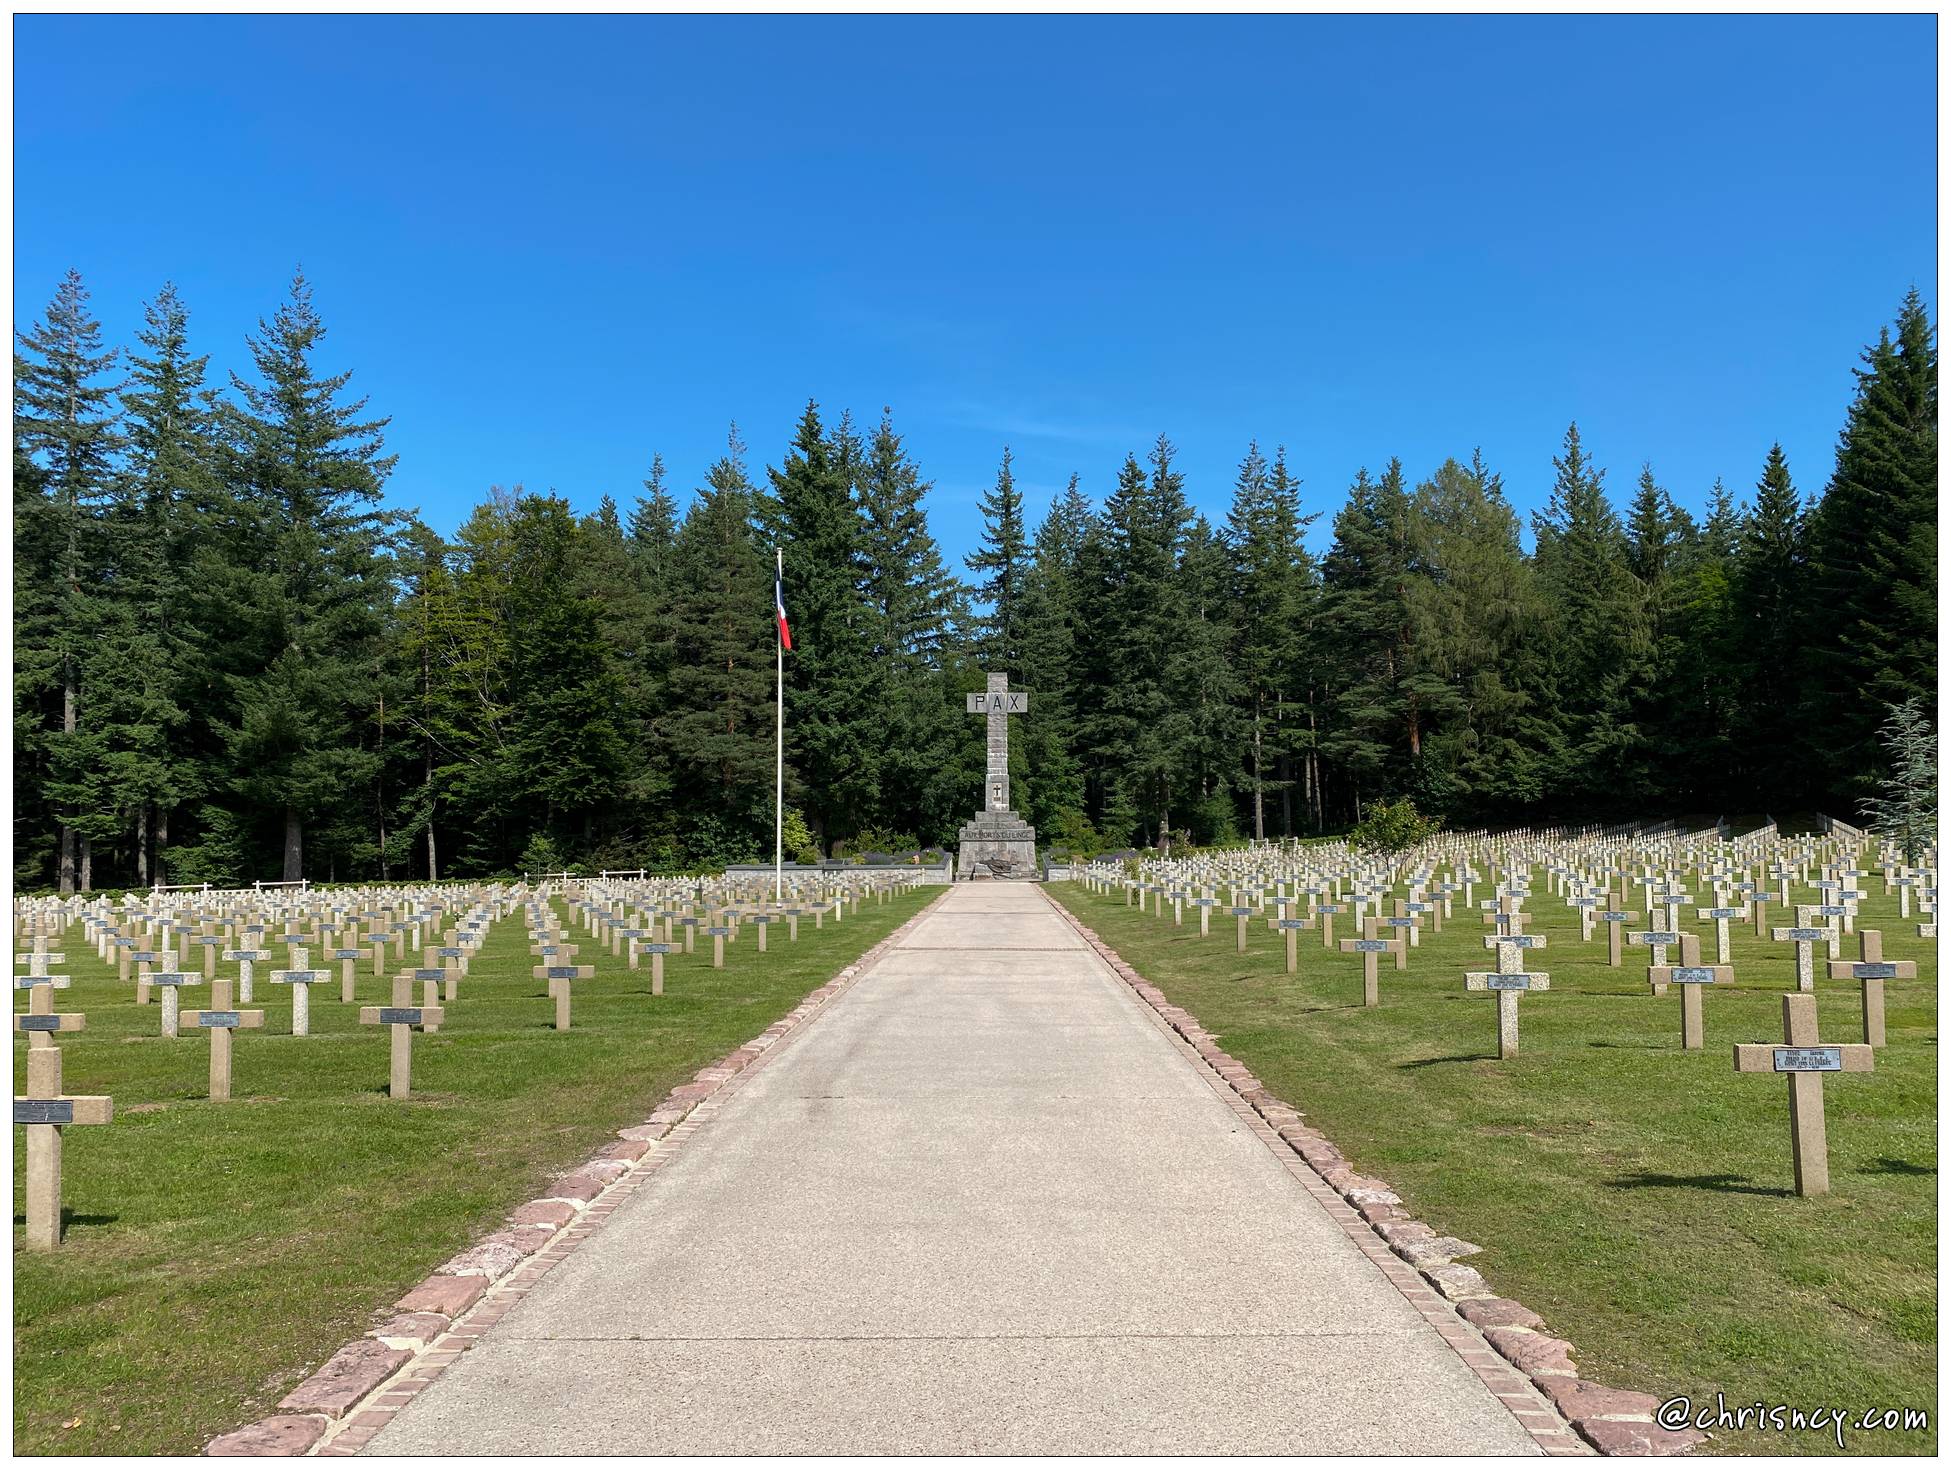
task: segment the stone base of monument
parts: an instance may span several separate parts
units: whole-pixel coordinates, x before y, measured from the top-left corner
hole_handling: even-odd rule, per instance
[[[1014,811],[983,811],[960,829],[957,878],[966,881],[982,878],[1035,880],[1038,876],[1035,830]]]

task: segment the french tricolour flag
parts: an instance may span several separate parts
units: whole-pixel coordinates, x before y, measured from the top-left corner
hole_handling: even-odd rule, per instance
[[[786,651],[791,651],[793,646],[785,606],[784,608],[782,583],[776,574],[775,581],[775,607],[780,640]]]

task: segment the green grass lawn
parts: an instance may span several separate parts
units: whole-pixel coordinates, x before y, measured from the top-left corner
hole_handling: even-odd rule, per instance
[[[1392,1183],[1417,1218],[1486,1247],[1468,1262],[1576,1345],[1583,1375],[1611,1386],[1739,1404],[1842,1405],[1851,1411],[1936,1406],[1936,1050],[1935,951],[1871,877],[1861,926],[1882,930],[1885,959],[1917,961],[1919,979],[1887,982],[1887,1042],[1872,1074],[1824,1081],[1833,1193],[1809,1200],[1794,1196],[1785,1079],[1732,1072],[1732,1043],[1781,1041],[1781,994],[1794,988],[1793,952],[1734,922],[1735,984],[1705,994],[1706,1050],[1681,1050],[1679,987],[1656,999],[1646,989],[1647,950],[1628,946],[1620,970],[1607,967],[1603,924],[1586,946],[1573,913],[1538,885],[1528,906],[1550,944],[1528,966],[1550,973],[1552,990],[1521,999],[1521,1056],[1498,1061],[1494,998],[1463,992],[1463,972],[1495,968],[1478,915],[1458,912],[1441,936],[1426,934],[1402,973],[1383,955],[1380,1008],[1361,1008],[1361,957],[1323,951],[1318,932],[1302,932],[1299,975],[1284,975],[1284,941],[1255,922],[1245,957],[1235,953],[1234,922],[1221,913],[1204,941],[1191,908],[1182,929],[1104,896],[1070,882],[1051,892],[1342,1149],[1356,1168]],[[1828,981],[1816,946],[1822,1040],[1862,1041],[1858,983]],[[1835,1452],[1826,1433],[1718,1433],[1721,1452]],[[1935,1424],[1929,1433],[1859,1433],[1845,1439],[1851,1452],[1934,1452]],[[1713,924],[1684,925],[1704,933],[1703,962],[1714,962]]]
[[[522,913],[496,923],[438,1034],[414,1037],[412,1101],[388,1099],[388,1035],[339,1002],[337,979],[311,990],[311,1036],[291,1037],[289,991],[259,980],[253,1005],[267,1012],[264,1030],[236,1032],[232,1102],[207,1101],[207,1037],[160,1038],[160,1005],[139,1006],[73,927],[64,946],[73,987],[56,993],[56,1010],[86,1013],[86,1031],[63,1039],[65,1092],[113,1096],[114,1123],[66,1130],[63,1193],[67,1238],[56,1254],[24,1254],[24,1217],[15,1215],[15,1449],[23,1454],[194,1453],[212,1436],[262,1414],[346,1340],[361,1334],[409,1287],[623,1127],[639,1122],[672,1086],[759,1033],[942,890],[921,888],[817,929],[803,919],[796,945],[777,924],[762,956],[749,926],[714,973],[707,938],[694,956],[667,956],[664,996],[649,996],[649,961],[635,974],[564,920],[596,978],[575,983],[573,1030],[557,1034],[544,983],[533,979]],[[359,1001],[387,1003],[391,988],[362,965]],[[16,1129],[14,1198],[23,1199],[22,1151]],[[185,1009],[208,1005],[208,985],[185,991]],[[16,1078],[24,1078],[25,1038],[16,1039]]]

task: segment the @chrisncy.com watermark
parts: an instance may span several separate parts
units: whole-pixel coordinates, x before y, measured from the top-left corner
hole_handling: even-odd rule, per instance
[[[1787,1404],[1746,1403],[1729,1405],[1725,1395],[1717,1392],[1711,1405],[1704,1402],[1697,1408],[1691,1398],[1679,1395],[1660,1404],[1654,1418],[1661,1427],[1675,1431],[1691,1427],[1706,1431],[1722,1430],[1831,1431],[1839,1451],[1846,1448],[1846,1436],[1857,1433],[1916,1432],[1929,1430],[1929,1410],[1918,1408],[1867,1409],[1855,1410],[1839,1406],[1804,1407]]]

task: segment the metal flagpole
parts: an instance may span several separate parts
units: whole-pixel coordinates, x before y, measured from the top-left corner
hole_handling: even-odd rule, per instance
[[[783,901],[783,632],[776,624],[775,630],[776,686],[776,770],[775,793],[775,905]],[[776,580],[783,581],[783,548],[776,548]]]

